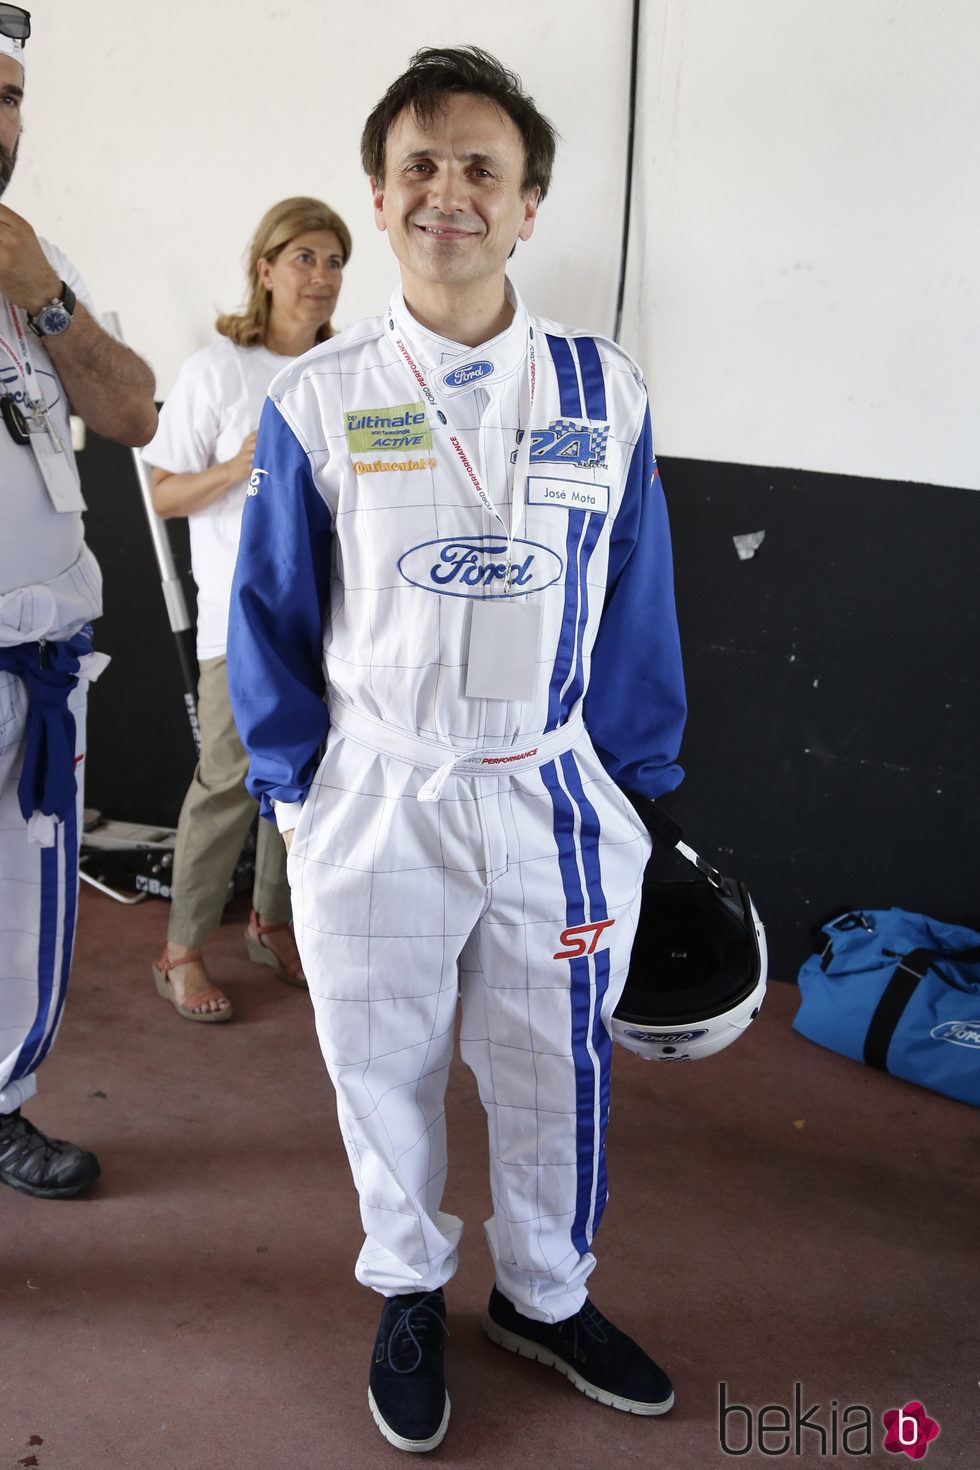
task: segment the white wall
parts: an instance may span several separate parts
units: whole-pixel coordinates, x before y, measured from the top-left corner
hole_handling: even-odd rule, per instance
[[[512,261],[514,279],[539,312],[568,315],[594,330],[612,330],[627,118],[629,0],[606,0],[601,27],[582,0],[502,0],[492,5],[436,0],[412,9],[380,0],[341,5],[318,0],[169,0],[159,7],[126,0],[39,0],[32,11],[21,158],[4,201],[65,249],[81,271],[101,310],[118,311],[125,337],[151,360],[164,394],[186,355],[212,338],[215,312],[237,306],[243,295],[242,256],[259,217],[276,200],[298,192],[322,197],[339,210],[352,231],[354,246],[335,323],[342,326],[383,309],[397,277],[387,242],[374,225],[367,182],[359,166],[359,136],[370,109],[421,44],[485,45],[516,71],[564,137],[558,174],[531,241]]]
[[[651,381],[657,442],[662,453],[980,488],[974,401],[980,381],[978,180],[980,5],[965,0],[645,0],[632,264],[623,336]],[[536,309],[607,333],[612,330],[619,248],[630,18],[630,0],[499,0],[493,5],[437,0],[411,9],[380,0],[343,7],[318,0],[176,0],[157,8],[120,0],[35,0],[21,161],[5,201],[71,254],[104,310],[118,310],[125,334],[152,362],[164,393],[184,356],[210,338],[214,313],[241,301],[241,255],[255,223],[268,204],[290,193],[318,193],[341,210],[355,237],[338,317],[342,325],[381,308],[395,278],[387,244],[374,228],[356,146],[369,108],[419,44],[476,41],[513,66],[564,136],[554,190],[513,267],[519,286]]]
[[[643,359],[652,383],[658,444],[671,454],[980,488],[977,397],[980,390],[980,84],[980,6],[971,0],[674,0],[645,0],[644,9],[642,159],[637,175],[638,215],[624,344]]]

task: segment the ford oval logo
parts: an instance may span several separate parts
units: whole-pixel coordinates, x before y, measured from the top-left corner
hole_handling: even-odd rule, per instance
[[[936,1039],[942,1040],[953,1044],[980,1049],[980,1021],[971,1020],[969,1021],[947,1021],[933,1028],[930,1034]]]
[[[486,359],[470,362],[445,374],[443,381],[447,387],[452,388],[462,387],[490,376],[494,371],[494,364]]]
[[[633,1039],[653,1045],[671,1045],[688,1044],[693,1041],[709,1034],[708,1028],[698,1029],[681,1032],[653,1032],[622,1026],[623,1034]]]
[[[523,540],[513,542],[512,578],[511,593],[505,591],[507,543],[501,537],[459,537],[431,541],[412,548],[399,559],[398,570],[407,581],[422,589],[446,595],[483,598],[496,596],[519,595],[538,592],[557,581],[563,570],[562,559],[547,547]]]

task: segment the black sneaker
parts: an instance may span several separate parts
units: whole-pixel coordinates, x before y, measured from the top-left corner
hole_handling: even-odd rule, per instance
[[[588,1299],[576,1315],[554,1324],[535,1321],[522,1315],[495,1287],[483,1319],[484,1330],[493,1342],[509,1350],[556,1368],[587,1396],[625,1412],[649,1416],[667,1413],[675,1401],[670,1378],[633,1340],[613,1326]]]
[[[435,1448],[445,1436],[450,1414],[450,1401],[446,1391],[443,1358],[443,1338],[446,1331],[444,1297],[441,1288],[434,1291],[394,1296],[385,1300],[370,1372],[368,1400],[374,1420],[386,1440],[397,1448],[412,1452],[424,1452]]]
[[[71,1143],[46,1137],[18,1111],[0,1116],[0,1181],[28,1195],[54,1199],[75,1197],[100,1175],[100,1167],[95,1156]]]

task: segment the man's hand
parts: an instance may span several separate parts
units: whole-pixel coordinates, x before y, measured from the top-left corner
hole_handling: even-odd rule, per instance
[[[281,833],[287,854],[289,853],[295,829],[290,829]]]
[[[142,359],[103,330],[79,301],[66,331],[44,339],[44,346],[65,389],[73,409],[95,431],[124,444],[138,446],[146,443],[155,431],[157,417],[153,398],[154,374]],[[8,301],[35,316],[60,293],[61,281],[44,254],[34,230],[27,221],[0,202],[0,291]]]
[[[27,221],[0,202],[0,291],[9,301],[35,315],[49,302],[59,294],[61,281],[44,255],[34,230]]]

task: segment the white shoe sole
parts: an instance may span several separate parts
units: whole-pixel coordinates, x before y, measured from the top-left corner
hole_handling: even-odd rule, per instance
[[[598,1387],[581,1376],[568,1362],[546,1347],[503,1328],[486,1312],[483,1318],[483,1329],[492,1342],[512,1352],[554,1368],[562,1374],[580,1391],[595,1401],[622,1411],[643,1416],[655,1416],[667,1413],[675,1403],[673,1391],[666,1400],[658,1403],[631,1400]]]
[[[434,1435],[424,1440],[409,1440],[397,1434],[385,1421],[377,1405],[370,1387],[368,1393],[368,1401],[373,1419],[385,1439],[394,1447],[407,1452],[424,1453],[436,1448],[444,1438],[447,1430],[450,1414],[450,1400],[447,1392],[442,1420]]]

